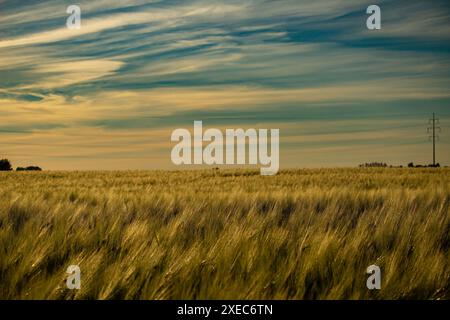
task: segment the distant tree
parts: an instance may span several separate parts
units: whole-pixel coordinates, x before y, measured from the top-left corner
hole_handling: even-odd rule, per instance
[[[414,167],[414,163],[412,162],[411,161],[408,165],[409,168],[413,168]]]
[[[26,170],[29,171],[42,171],[42,169],[40,167],[36,166],[30,166],[26,167]]]
[[[36,166],[30,166],[26,167],[18,167],[17,166],[16,171],[42,171],[42,169],[40,167]]]
[[[387,167],[389,166],[385,163],[381,162],[370,162],[372,163],[368,163],[360,164],[359,167],[364,167],[368,168],[375,167]]]
[[[1,159],[0,162],[0,171],[11,171],[12,169],[12,167],[10,161],[7,159]]]

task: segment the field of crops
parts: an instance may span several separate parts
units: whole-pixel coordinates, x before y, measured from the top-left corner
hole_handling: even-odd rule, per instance
[[[328,169],[286,170],[273,177],[260,176],[259,171],[237,170],[85,172],[0,172],[0,299],[398,299],[450,299],[450,169],[361,169]],[[373,264],[381,266],[381,290],[368,290],[366,268]],[[66,285],[68,265],[78,265],[81,270],[81,289],[69,290]]]

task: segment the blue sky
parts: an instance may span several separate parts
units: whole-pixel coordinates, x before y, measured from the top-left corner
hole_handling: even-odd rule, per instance
[[[431,147],[426,130],[431,113],[435,111],[441,120],[442,133],[438,146],[438,161],[450,165],[450,23],[450,4],[446,1],[303,1],[299,0],[159,1],[4,1],[0,0],[0,157],[8,157],[17,165],[40,165],[47,169],[137,169],[170,168],[171,132],[178,128],[192,129],[194,120],[202,120],[205,127],[230,128],[280,128],[280,167],[354,166],[362,162],[379,161],[398,164],[431,162]],[[366,29],[366,8],[372,4],[380,5],[382,14],[382,30],[370,31]],[[66,29],[66,7],[73,4],[80,5],[82,13],[81,30]]]

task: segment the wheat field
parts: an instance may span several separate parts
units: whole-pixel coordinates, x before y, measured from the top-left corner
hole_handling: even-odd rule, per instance
[[[450,169],[365,168],[361,169],[324,169],[286,170],[273,177],[261,177],[258,171],[244,170],[81,172],[0,172],[0,299],[450,299],[450,293]],[[368,290],[366,268],[373,263],[381,267],[381,290]],[[68,265],[79,265],[81,270],[81,290],[69,290],[66,285]]]

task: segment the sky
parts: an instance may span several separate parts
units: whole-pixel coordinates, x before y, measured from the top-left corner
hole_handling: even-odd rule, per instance
[[[10,1],[0,0],[0,158],[9,158],[15,166],[38,165],[47,170],[148,169],[174,168],[170,156],[174,143],[170,142],[171,133],[178,128],[193,130],[193,121],[202,120],[204,128],[255,128],[280,129],[280,164],[281,168],[351,166],[374,161],[403,166],[410,162],[427,164],[432,162],[432,146],[427,132],[428,120],[435,111],[442,129],[437,146],[437,162],[450,166],[450,5],[449,1],[281,0],[156,0]],[[368,30],[366,8],[374,3],[381,8],[381,30]],[[73,30],[66,28],[67,7],[74,4],[81,7],[81,29]]]

